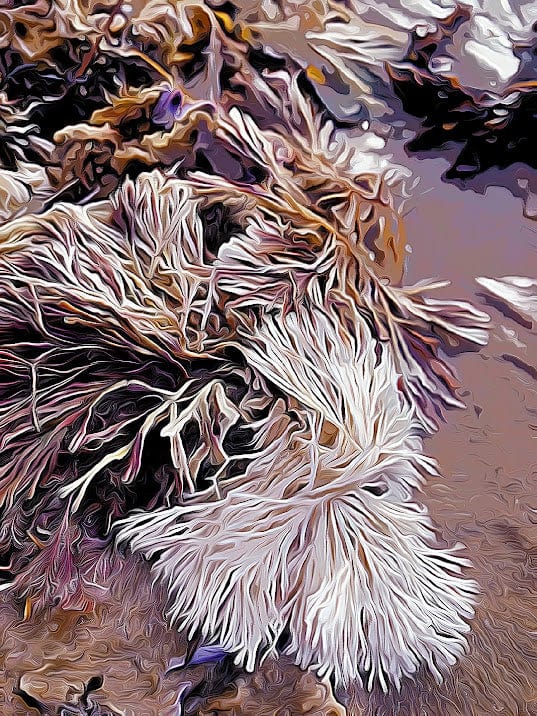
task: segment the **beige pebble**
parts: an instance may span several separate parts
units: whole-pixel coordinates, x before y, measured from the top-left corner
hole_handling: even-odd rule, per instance
[[[112,33],[117,33],[122,31],[126,27],[127,19],[123,14],[119,13],[113,17],[109,26],[109,31]]]

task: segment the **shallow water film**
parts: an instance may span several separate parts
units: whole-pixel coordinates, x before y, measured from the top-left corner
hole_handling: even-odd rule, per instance
[[[2,0],[0,14],[0,713],[9,716],[192,716],[196,715],[317,716],[537,716],[537,225],[536,170],[537,4],[520,0],[328,0],[233,2],[182,0]]]

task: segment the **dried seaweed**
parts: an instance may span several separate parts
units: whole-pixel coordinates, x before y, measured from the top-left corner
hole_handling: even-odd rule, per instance
[[[458,549],[441,546],[416,492],[436,467],[423,453],[422,437],[436,428],[445,408],[460,405],[446,353],[487,342],[487,315],[465,303],[428,297],[442,282],[403,286],[404,234],[399,208],[408,194],[408,172],[390,163],[368,122],[387,114],[390,74],[407,49],[408,33],[418,20],[404,2],[408,28],[395,12],[382,25],[359,13],[359,3],[257,6],[169,0],[125,4],[40,0],[0,10],[0,66],[2,74],[0,206],[0,447],[0,546],[8,587],[23,599],[27,614],[55,603],[70,609],[91,609],[95,574],[109,549],[125,548],[149,558],[169,595],[169,616],[191,639],[232,652],[236,664],[251,672],[288,637],[284,651],[298,664],[347,687],[352,681],[386,690],[426,664],[437,679],[463,652],[477,587],[463,572],[468,562]],[[350,102],[335,102],[343,86]]]

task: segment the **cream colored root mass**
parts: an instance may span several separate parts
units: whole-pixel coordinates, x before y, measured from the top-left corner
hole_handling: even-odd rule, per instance
[[[303,668],[312,666],[322,674],[333,674],[337,684],[346,684],[364,675],[369,689],[377,677],[384,690],[425,663],[435,675],[461,655],[465,646],[466,618],[471,617],[475,584],[460,575],[465,562],[455,551],[438,548],[425,510],[412,500],[412,491],[421,481],[421,470],[432,467],[422,455],[413,412],[400,394],[391,356],[385,353],[377,364],[372,337],[363,326],[359,336],[338,337],[337,328],[319,305],[316,311],[318,337],[307,330],[313,312],[281,321],[268,319],[262,341],[267,353],[247,351],[250,364],[298,399],[303,422],[274,440],[279,420],[275,415],[257,430],[260,452],[224,499],[213,504],[171,508],[155,514],[130,517],[119,536],[148,557],[159,555],[154,567],[156,577],[168,587],[170,618],[183,628],[236,654],[236,661],[252,671],[258,656],[270,653],[286,624],[292,636],[288,651]],[[337,430],[333,444],[323,444],[320,426],[330,422]],[[300,353],[315,355],[316,365]]]

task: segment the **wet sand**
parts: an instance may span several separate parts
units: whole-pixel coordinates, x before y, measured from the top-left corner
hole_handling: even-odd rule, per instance
[[[475,276],[535,275],[537,270],[537,223],[523,217],[523,203],[503,188],[490,187],[484,196],[443,183],[439,177],[448,164],[441,160],[407,161],[422,177],[413,209],[407,217],[407,231],[412,251],[408,260],[406,280],[409,284],[429,276],[449,279],[453,284],[438,294],[469,300],[490,314],[492,320],[490,344],[477,352],[463,353],[452,359],[461,384],[458,394],[468,407],[448,412],[440,431],[425,443],[425,450],[437,459],[443,477],[430,480],[422,495],[436,524],[448,543],[463,541],[474,565],[473,576],[480,585],[479,605],[472,626],[469,655],[456,666],[451,677],[440,688],[427,679],[416,685],[406,684],[400,695],[357,697],[365,715],[406,714],[410,716],[475,715],[534,716],[537,712],[537,380],[537,331],[525,321],[523,325],[489,304],[475,280]]]

